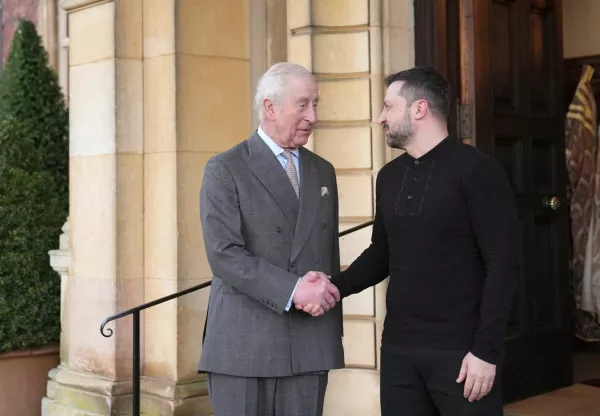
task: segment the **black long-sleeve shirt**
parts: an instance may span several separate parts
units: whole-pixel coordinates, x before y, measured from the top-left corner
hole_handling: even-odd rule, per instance
[[[332,279],[343,297],[359,292],[390,277],[386,299],[387,313],[385,320],[382,344],[438,349],[466,349],[484,361],[496,364],[501,357],[505,327],[517,282],[518,268],[518,215],[512,189],[503,170],[495,161],[473,147],[459,142],[452,138],[447,138],[421,158],[415,159],[406,153],[386,165],[378,174],[376,186],[376,212],[371,244],[346,270]]]

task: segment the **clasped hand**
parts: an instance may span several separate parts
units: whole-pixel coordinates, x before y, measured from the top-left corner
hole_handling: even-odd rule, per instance
[[[301,310],[308,313],[314,317],[322,315],[327,311],[334,307],[340,299],[340,294],[336,286],[330,282],[328,276],[321,272],[317,272],[311,271],[302,277],[295,291],[293,299],[296,309]]]

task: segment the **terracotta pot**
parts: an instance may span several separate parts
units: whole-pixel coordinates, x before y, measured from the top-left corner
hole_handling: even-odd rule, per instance
[[[52,345],[37,349],[10,352],[0,354],[0,416],[41,416],[41,400],[46,394],[46,390],[49,371],[59,365],[59,345]]]

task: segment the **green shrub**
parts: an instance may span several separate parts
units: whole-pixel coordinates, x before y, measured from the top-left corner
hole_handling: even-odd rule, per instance
[[[68,214],[68,113],[56,75],[48,65],[47,54],[32,22],[23,20],[18,27],[0,82],[0,352],[29,348],[59,341],[60,331],[60,276],[50,267],[48,251],[57,248],[59,234]]]

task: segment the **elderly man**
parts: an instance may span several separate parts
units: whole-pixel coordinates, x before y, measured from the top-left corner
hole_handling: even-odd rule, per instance
[[[255,102],[260,118],[260,127],[251,137],[229,150],[210,159],[206,165],[200,197],[200,210],[206,253],[214,276],[210,295],[206,333],[198,370],[208,373],[209,393],[216,416],[321,415],[329,370],[343,367],[342,316],[338,291],[325,277],[339,272],[337,183],[333,165],[304,148],[315,124],[319,91],[312,74],[302,66],[281,62],[271,67],[258,82]],[[326,314],[314,317],[293,308],[293,303],[318,305]]]
[[[518,214],[511,186],[503,169],[494,160],[473,147],[459,142],[448,134],[447,119],[450,107],[450,89],[446,80],[432,69],[417,67],[389,76],[383,109],[380,119],[389,147],[406,150],[404,154],[382,168],[377,177],[376,192],[376,212],[371,245],[342,273],[332,277],[331,282],[338,286],[342,297],[357,293],[390,277],[387,293],[387,309],[381,347],[381,416],[429,416],[472,415],[499,416],[504,413],[500,382],[496,381],[497,367],[502,361],[503,337],[517,281],[518,269]],[[305,311],[312,311],[311,305],[305,305]]]

